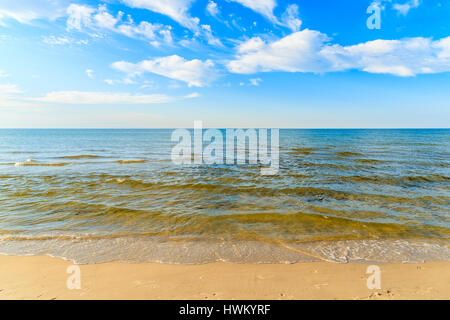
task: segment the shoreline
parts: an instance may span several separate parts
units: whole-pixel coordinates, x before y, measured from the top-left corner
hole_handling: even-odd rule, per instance
[[[355,299],[359,300],[386,299],[450,299],[450,262],[400,263],[390,263],[378,264],[381,271],[381,289],[367,289],[367,267],[371,264],[357,263],[305,262],[290,264],[238,264],[219,262],[191,265],[152,263],[135,263],[113,262],[79,265],[81,284],[81,289],[68,290],[66,282],[73,275],[66,272],[68,267],[73,266],[73,262],[49,256],[24,256],[0,255],[0,299],[126,299],[175,299],[212,300],[231,299],[258,300],[285,299]]]
[[[121,236],[89,239],[89,241],[79,238],[74,239],[44,238],[28,239],[24,240],[12,239],[0,241],[0,255],[31,256],[37,256],[46,255],[70,261],[76,264],[91,264],[113,262],[178,264],[190,265],[220,262],[244,264],[284,264],[310,262],[361,263],[377,264],[386,263],[414,263],[446,261],[450,262],[450,242],[446,240],[424,239],[406,239],[376,240],[372,239],[346,240],[319,240],[298,242],[239,240],[187,240],[179,241],[154,237],[132,236]]]

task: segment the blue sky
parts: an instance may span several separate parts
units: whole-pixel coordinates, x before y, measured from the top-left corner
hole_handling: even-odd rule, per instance
[[[194,120],[201,120],[209,127],[350,128],[448,127],[450,118],[450,2],[442,0],[383,0],[375,1],[334,0],[118,0],[0,0],[0,128],[123,128],[192,127]],[[379,8],[381,29],[368,29],[367,20],[375,12],[367,13],[368,6]]]

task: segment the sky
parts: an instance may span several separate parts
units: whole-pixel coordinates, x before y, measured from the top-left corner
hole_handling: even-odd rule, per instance
[[[161,128],[192,127],[195,120],[202,120],[205,127],[306,128],[449,128],[450,121],[450,1],[443,0],[107,0],[0,0],[0,128]]]

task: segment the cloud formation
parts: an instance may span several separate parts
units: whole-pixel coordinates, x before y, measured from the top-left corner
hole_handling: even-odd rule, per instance
[[[166,103],[172,100],[172,98],[168,96],[160,94],[144,95],[134,95],[127,93],[96,92],[73,91],[56,91],[45,94],[45,96],[37,98],[30,98],[27,100],[51,103],[70,104],[143,104]]]
[[[277,24],[277,20],[273,13],[273,11],[277,4],[275,0],[231,0],[231,1],[239,3],[244,6],[264,16],[271,21]]]
[[[211,0],[209,0],[209,1],[206,8],[207,12],[212,16],[216,18],[219,13],[219,9],[217,5],[218,4]]]
[[[57,36],[52,35],[48,36],[43,36],[42,38],[42,42],[49,45],[53,46],[58,45],[70,45],[74,44],[79,45],[86,45],[90,42],[86,39],[82,39],[78,40],[68,37],[64,36]]]
[[[416,8],[419,7],[420,3],[420,1],[418,0],[411,0],[403,4],[399,4],[397,3],[393,5],[393,9],[397,11],[400,14],[406,16],[412,8]]]
[[[196,0],[120,0],[129,7],[144,9],[165,15],[177,22],[182,26],[192,31],[196,37],[203,37],[211,45],[222,46],[221,41],[213,36],[210,25],[201,25],[200,20],[196,17],[191,17],[188,11],[189,11],[191,4]],[[214,7],[212,0],[208,5],[214,14],[217,9],[217,5]]]
[[[31,106],[27,103],[22,101],[21,102],[20,95],[23,91],[15,84],[0,84],[0,108],[25,108]]]
[[[317,31],[305,29],[291,34],[281,39],[270,42],[257,37],[249,39],[238,46],[236,58],[228,63],[227,67],[230,72],[244,74],[275,71],[320,73],[342,71],[355,69],[371,73],[377,73],[390,74],[398,76],[413,76],[418,74],[437,73],[450,71],[450,37],[435,40],[420,37],[397,40],[376,40],[349,46],[342,46],[338,44],[331,44],[328,36]]]
[[[249,81],[252,86],[259,86],[259,85],[262,81],[262,79],[260,78],[251,78]]]
[[[87,76],[92,79],[94,79],[94,71],[92,69],[88,69],[85,71]]]
[[[302,22],[298,17],[298,6],[295,4],[290,4],[285,11],[282,16],[282,21],[283,25],[289,28],[294,32],[299,31],[301,26]]]
[[[4,70],[0,70],[0,78],[5,78],[9,77],[9,73],[8,75]]]
[[[69,2],[69,0],[36,0],[32,1],[28,0],[0,0],[0,21],[3,18],[8,18],[13,19],[21,23],[29,23],[34,20],[43,19],[54,20],[65,15],[65,9]]]
[[[136,25],[129,14],[124,22],[123,17],[123,12],[120,12],[115,16],[109,13],[105,5],[101,5],[97,8],[83,5],[71,4],[67,9],[67,29],[82,31],[85,29],[97,31],[107,30],[113,32],[132,38],[141,38],[150,41],[151,44],[158,47],[162,42],[167,43],[172,43],[171,27],[158,24],[153,24],[146,21],[142,21]]]
[[[202,61],[198,59],[188,60],[176,55],[171,55],[173,56],[162,57],[149,60],[144,60],[138,63],[132,63],[124,61],[116,62],[112,64],[112,68],[126,73],[131,77],[145,73],[152,73],[163,76],[168,78],[185,82],[191,87],[202,87],[207,85],[215,79],[214,63],[210,60]]]
[[[124,4],[130,7],[134,8],[138,8],[145,9],[168,16],[181,25],[189,29],[194,30],[198,30],[198,22],[199,22],[197,18],[193,18],[189,15],[188,11],[190,7],[194,0],[121,0]]]
[[[200,97],[200,94],[198,92],[194,92],[194,93],[189,94],[183,97],[190,99],[196,98]]]
[[[14,84],[0,84],[0,95],[6,95],[19,93],[23,92],[18,88],[18,86]]]
[[[66,37],[56,37],[52,35],[50,36],[44,36],[42,41],[47,44],[52,45],[62,45],[69,44],[73,41],[72,40]]]

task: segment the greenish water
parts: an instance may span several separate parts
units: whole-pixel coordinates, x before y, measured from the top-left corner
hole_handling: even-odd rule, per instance
[[[111,261],[159,261],[173,263],[201,263],[220,260],[239,262],[292,262],[322,259],[336,261],[397,261],[450,260],[450,130],[280,130],[280,169],[278,175],[262,176],[258,165],[176,165],[171,162],[171,130],[0,130],[0,253],[15,254],[51,254],[84,263]]]

